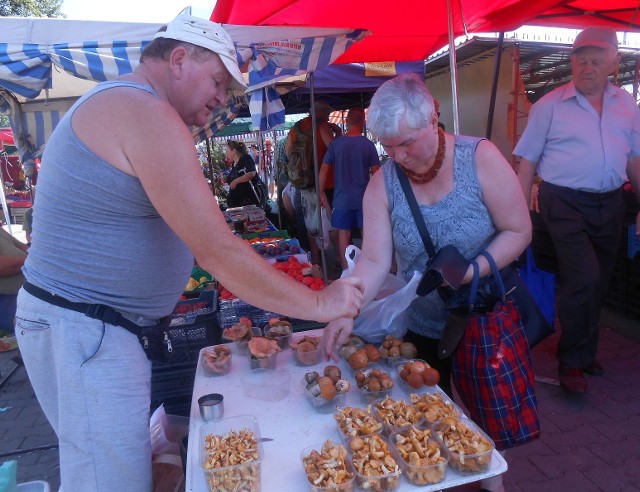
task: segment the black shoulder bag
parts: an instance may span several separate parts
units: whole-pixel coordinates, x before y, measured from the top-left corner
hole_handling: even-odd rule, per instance
[[[455,290],[459,288],[469,263],[453,245],[444,246],[437,254],[408,179],[397,163],[395,163],[397,175],[429,258],[427,264],[427,268],[416,291],[418,295],[425,295],[436,289],[445,304],[454,297]],[[467,305],[454,309],[448,309],[449,315],[441,338],[438,347],[438,356],[442,359],[447,358],[455,349],[462,337],[468,322],[470,313]],[[444,285],[445,281],[449,284]]]

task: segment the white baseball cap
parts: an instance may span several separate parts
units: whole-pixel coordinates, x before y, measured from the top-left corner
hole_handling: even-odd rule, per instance
[[[207,49],[217,54],[232,77],[232,88],[245,89],[246,85],[237,63],[235,46],[231,38],[221,25],[208,20],[185,14],[181,14],[168,24],[166,30],[157,32],[153,38],[167,38],[190,43]]]

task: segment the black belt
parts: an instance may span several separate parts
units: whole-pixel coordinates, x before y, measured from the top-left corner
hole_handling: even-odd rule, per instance
[[[551,183],[542,181],[541,186],[547,186],[553,189],[569,194],[573,196],[580,197],[601,201],[612,197],[618,194],[622,191],[622,187],[617,189],[604,192],[594,192],[555,185]]]
[[[120,326],[137,335],[140,335],[140,326],[128,319],[112,308],[108,306],[100,304],[93,304],[73,302],[66,299],[60,296],[49,292],[28,282],[25,281],[23,285],[24,290],[35,297],[48,303],[59,307],[81,313],[90,318],[99,320],[112,325]],[[163,325],[170,316],[159,319],[159,325]]]

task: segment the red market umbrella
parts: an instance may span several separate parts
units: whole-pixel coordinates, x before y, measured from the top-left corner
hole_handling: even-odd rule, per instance
[[[557,5],[559,0],[458,0],[450,2],[443,0],[428,2],[421,0],[402,0],[397,3],[379,0],[344,0],[338,3],[330,0],[272,0],[268,2],[256,2],[252,0],[218,0],[211,15],[211,20],[222,23],[252,25],[324,26],[368,29],[373,33],[354,45],[334,63],[357,63],[375,61],[406,61],[424,59],[447,44],[449,33],[448,13],[450,8],[453,14],[452,27],[453,35],[458,36],[470,32],[494,32],[514,30],[539,14]]]
[[[616,31],[627,32],[640,31],[640,5],[637,0],[610,0],[606,1],[600,0],[576,0],[564,2],[543,11],[527,24],[532,25],[578,29],[582,29],[591,25],[608,26],[613,27]]]

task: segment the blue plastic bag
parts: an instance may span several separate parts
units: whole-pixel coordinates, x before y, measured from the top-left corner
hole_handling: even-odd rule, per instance
[[[555,315],[555,274],[537,268],[531,246],[526,248],[526,261],[519,269],[520,276],[542,313],[546,321],[552,326]]]

